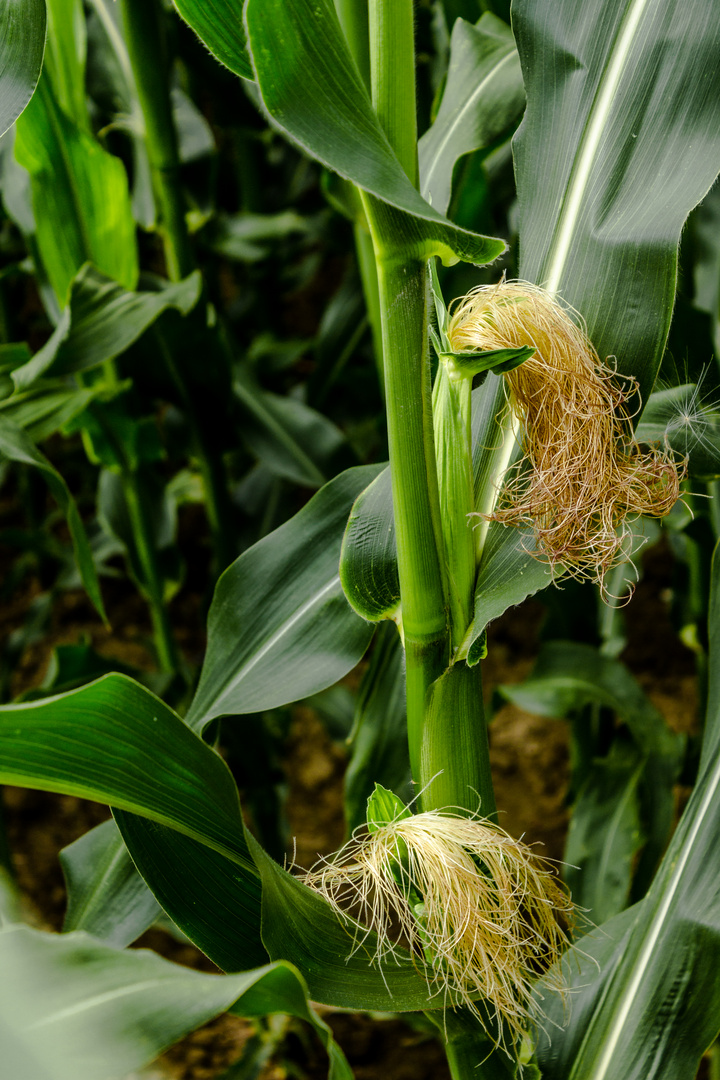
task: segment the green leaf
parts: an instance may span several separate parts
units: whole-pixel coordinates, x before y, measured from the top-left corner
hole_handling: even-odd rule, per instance
[[[4,989],[0,996],[0,1025],[12,1031],[13,1080],[122,1080],[130,1071],[143,1067],[187,1033],[228,1009],[237,1015],[254,1017],[276,1012],[294,1015],[312,1024],[330,1054],[332,1080],[351,1080],[352,1074],[327,1025],[312,1010],[302,978],[290,965],[281,962],[236,975],[210,975],[175,965],[148,951],[119,951],[100,944],[84,933],[56,936],[19,926],[0,932],[0,952]]]
[[[499,375],[513,370],[534,354],[535,349],[529,346],[515,349],[500,349],[484,351],[452,352],[439,352],[439,358],[447,362],[451,370],[455,369],[467,377],[471,377],[484,372],[491,371]]]
[[[376,465],[350,469],[323,487],[295,517],[241,555],[218,581],[208,619],[208,646],[198,688],[186,720],[198,731],[216,717],[267,710],[302,698],[334,684],[361,659],[374,630],[351,610],[342,591],[338,568],[342,533],[354,498],[378,472]]]
[[[450,48],[450,64],[440,106],[435,121],[418,143],[421,193],[436,210],[445,214],[450,201],[454,168],[460,156],[487,147],[520,117],[525,100],[521,70],[512,32],[507,25],[490,12],[486,12],[475,25],[458,18],[453,27]]]
[[[584,984],[573,993],[574,1023],[561,1039],[553,1037],[553,1046],[541,1045],[538,1054],[543,1080],[607,1080],[619,1076],[632,1080],[694,1080],[703,1053],[720,1030],[720,986],[716,977],[720,958],[720,900],[717,888],[716,836],[720,825],[720,758],[707,761],[649,893],[642,902],[595,932],[605,946],[617,938],[613,926],[629,929],[594,978],[586,969]],[[561,1007],[546,998],[550,1023],[557,1022]],[[584,937],[581,948],[586,952],[589,938]],[[569,958],[569,967],[578,961]]]
[[[198,35],[217,59],[235,73],[245,79],[252,80],[254,76],[247,52],[245,33],[243,28],[240,5],[233,0],[174,0],[174,4],[179,14]]]
[[[33,442],[40,443],[69,423],[86,410],[93,400],[104,392],[103,386],[68,389],[66,383],[53,381],[36,384],[31,391],[15,395],[0,402],[0,409],[5,417],[26,432]]]
[[[363,619],[374,621],[400,618],[400,596],[390,470],[387,466],[358,497],[353,505],[343,539],[340,560],[340,577],[345,595],[353,608]]]
[[[164,911],[187,937],[224,971],[238,971],[267,962],[268,955],[260,936],[260,888],[256,877],[238,871],[237,864],[207,846],[153,820],[115,809],[114,817],[134,864]]]
[[[399,634],[394,626],[386,625],[378,628],[368,668],[365,672],[359,689],[353,727],[350,737],[350,758],[345,775],[344,793],[347,830],[350,834],[365,821],[367,801],[377,781],[410,801],[410,770],[405,705],[405,679],[402,647]]]
[[[300,401],[263,391],[247,371],[234,381],[233,388],[244,413],[242,435],[250,450],[277,475],[308,487],[319,488],[333,471],[332,464],[346,445],[345,437],[338,427],[320,413]]]
[[[47,73],[40,81],[36,95],[18,122],[15,149],[17,160],[30,172],[37,242],[46,271],[61,307],[65,305],[71,281],[84,263],[91,262],[104,273],[132,290],[137,280],[138,268],[135,232],[128,191],[127,177],[122,162],[104,150],[95,140],[68,117],[59,106]]]
[[[0,23],[4,29],[0,43],[0,135],[4,134],[17,119],[30,102],[40,77],[46,33],[46,15],[45,0],[1,0],[0,5]]]
[[[45,344],[28,363],[16,369],[12,374],[16,388],[21,389],[31,385],[39,376],[47,374],[64,375],[90,369],[118,356],[128,349],[166,309],[173,308],[185,316],[197,303],[202,285],[200,274],[196,271],[183,281],[154,292],[141,293],[128,291],[91,265],[87,263],[72,280],[68,303],[54,332]]]
[[[85,589],[99,614],[106,619],[99,582],[86,532],[76,504],[63,478],[35,446],[26,433],[5,416],[0,415],[0,454],[13,461],[39,469],[52,493],[65,515],[72,540],[75,558]]]
[[[533,535],[529,530],[510,527],[497,522],[490,522],[476,579],[473,622],[462,649],[467,651],[467,663],[473,667],[483,656],[485,650],[484,633],[487,625],[506,611],[547,586],[554,580],[549,566],[532,554],[536,549]]]
[[[527,94],[527,110],[514,144],[519,204],[520,276],[557,292],[581,314],[600,357],[617,356],[618,370],[638,377],[643,400],[649,397],[663,351],[674,303],[679,238],[686,217],[711,186],[720,168],[720,8],[714,0],[659,0],[651,5],[643,0],[610,0],[580,7],[572,0],[546,4],[515,0],[513,22]]]
[[[68,117],[85,130],[89,130],[88,111],[85,92],[86,58],[87,54],[87,35],[82,0],[47,0],[48,25],[44,69],[49,73],[56,91],[58,103]]]
[[[502,241],[476,235],[451,224],[428,204],[410,182],[389,143],[372,108],[366,88],[350,54],[330,0],[247,0],[245,14],[252,59],[263,104],[279,128],[309,155],[410,219],[404,221],[392,220],[391,231],[421,257],[440,256],[447,265],[463,259],[481,264],[493,260],[506,248]]]
[[[68,904],[63,927],[64,932],[83,930],[109,945],[122,948],[134,942],[160,915],[160,907],[135,867],[114,822],[107,820],[62,850],[59,856],[68,891]]]
[[[607,757],[594,762],[589,776],[579,792],[573,811],[563,860],[565,864],[563,874],[575,904],[585,911],[594,924],[600,925],[627,906],[632,882],[635,857],[643,842],[638,789],[645,762],[637,748],[615,740]]]
[[[254,873],[244,840],[236,786],[225,764],[170,708],[139,684],[122,675],[111,674],[77,690],[29,704],[9,705],[0,708],[0,782],[77,795],[143,814],[221,852],[247,872]]]
[[[367,802],[367,819],[368,831],[372,833],[376,832],[381,828],[398,820],[412,817],[412,811],[397,795],[376,782]]]

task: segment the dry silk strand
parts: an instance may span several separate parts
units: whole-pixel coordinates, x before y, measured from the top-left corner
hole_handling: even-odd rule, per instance
[[[630,401],[639,401],[637,381],[631,376],[620,375],[614,366],[602,362],[582,327],[572,320],[569,310],[543,289],[525,282],[504,281],[474,290],[458,304],[450,319],[448,334],[453,350],[460,351],[532,346],[536,353],[505,376],[510,406],[523,427],[523,458],[505,473],[498,502],[489,519],[515,526],[530,526],[534,532],[538,554],[552,566],[580,579],[592,579],[602,586],[607,570],[628,559],[633,534],[628,521],[642,515],[665,516],[679,497],[679,485],[686,468],[668,449],[642,448],[630,437]]]
[[[380,968],[399,958],[398,946],[406,946],[426,977],[430,994],[442,996],[443,1007],[463,1004],[473,1012],[496,1042],[510,1052],[541,1017],[538,1001],[530,993],[540,974],[546,974],[568,943],[567,931],[572,923],[572,904],[549,864],[489,820],[470,818],[444,810],[404,816],[361,836],[359,831],[342,850],[304,876],[304,882],[321,893],[345,918],[352,909],[356,951],[363,947],[370,932],[377,934],[374,960]],[[561,978],[548,973],[545,988],[562,990]]]

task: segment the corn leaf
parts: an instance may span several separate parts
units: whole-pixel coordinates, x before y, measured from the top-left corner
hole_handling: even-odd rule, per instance
[[[254,76],[251,63],[247,53],[246,39],[241,16],[241,4],[233,0],[174,0],[175,7],[180,15],[197,34],[217,59],[235,73],[245,79],[252,80]]]
[[[59,856],[67,888],[68,902],[63,928],[64,932],[82,930],[109,945],[122,948],[132,943],[156,920],[160,912],[158,903],[135,868],[114,822],[107,820],[62,850]]]
[[[358,497],[353,505],[343,539],[340,562],[340,576],[344,592],[353,609],[365,619],[373,622],[400,616],[400,596],[390,470],[387,466],[380,474]]]
[[[449,68],[441,102],[435,121],[418,142],[421,193],[436,210],[446,214],[450,200],[454,167],[461,156],[488,146],[520,117],[525,101],[521,70],[512,32],[505,23],[490,12],[486,12],[475,25],[458,18],[452,30]]]
[[[73,280],[67,305],[53,334],[32,359],[11,373],[17,390],[26,388],[42,375],[60,376],[90,369],[120,355],[132,345],[165,310],[172,307],[184,315],[194,307],[200,297],[201,279],[197,271],[184,280],[154,292],[130,292],[90,264],[85,264]]]
[[[0,135],[4,134],[22,113],[32,98],[41,73],[46,32],[46,13],[45,0],[1,0],[0,5],[0,24],[4,28],[0,44]]]
[[[569,978],[578,988],[573,995],[574,1023],[562,1038],[542,1039],[538,1056],[544,1080],[608,1080],[619,1075],[631,1080],[694,1080],[701,1056],[720,1030],[720,985],[716,976],[720,959],[720,895],[717,888],[716,836],[720,825],[720,706],[720,559],[716,550],[713,561],[710,609],[710,691],[700,776],[651,887],[644,900],[583,939],[583,953],[592,947],[601,966],[594,976],[587,970],[570,974],[574,959],[567,960]],[[550,1021],[557,1020],[562,1006],[551,1005]]]
[[[352,611],[343,594],[338,567],[343,530],[354,499],[378,472],[377,466],[365,466],[346,471],[321,489],[296,516],[244,553],[227,569],[218,582],[208,619],[208,646],[198,688],[186,719],[198,731],[216,717],[265,710],[303,698],[335,683],[362,658],[374,629]]]
[[[132,290],[137,282],[138,266],[135,233],[125,169],[121,161],[104,150],[96,140],[67,116],[59,105],[48,74],[44,73],[33,100],[18,121],[15,148],[17,161],[30,172],[37,241],[44,266],[61,308],[66,304],[71,282],[84,263],[91,262],[104,273]]]
[[[619,370],[636,375],[645,401],[655,380],[669,327],[676,285],[678,243],[685,218],[711,186],[720,168],[720,8],[714,0],[610,0],[579,5],[573,0],[539,4],[531,0],[515,0],[513,22],[527,94],[527,110],[514,144],[519,203],[520,275],[560,293],[586,319],[589,334],[601,357],[616,356]]]
[[[480,263],[491,261],[504,251],[504,242],[474,234],[451,224],[425,201],[411,183],[395,155],[372,108],[368,93],[346,44],[331,0],[247,0],[245,14],[251,54],[262,102],[277,126],[307,154],[404,215],[403,224],[393,218],[392,231],[422,258],[436,253],[449,265],[459,259]]]
[[[0,932],[0,960],[4,977],[0,994],[0,1031],[3,1035],[3,1068],[16,1080],[124,1080],[129,1071],[141,1068],[190,1031],[229,1009],[237,1015],[252,1017],[278,1012],[296,1016],[311,1024],[330,1053],[330,1080],[351,1080],[351,1071],[328,1026],[312,1010],[302,978],[292,966],[281,962],[236,975],[209,975],[171,963],[148,951],[120,951],[101,944],[85,933],[54,935],[14,925]],[[11,1032],[9,1059],[5,1031]]]

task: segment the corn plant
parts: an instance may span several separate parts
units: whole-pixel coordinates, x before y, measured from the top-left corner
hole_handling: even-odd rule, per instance
[[[63,695],[1,708],[1,781],[72,793],[109,803],[115,818],[64,853],[71,895],[65,934],[55,939],[21,926],[9,900],[0,942],[6,976],[0,1016],[16,1076],[122,1076],[207,1017],[228,1008],[247,1016],[283,1011],[312,1023],[329,1050],[331,1076],[348,1076],[348,1063],[308,1001],[357,1010],[427,1013],[444,1040],[453,1077],[694,1077],[701,1054],[716,1037],[718,923],[712,843],[717,807],[717,572],[710,595],[707,723],[698,783],[665,855],[682,747],[619,671],[590,653],[541,663],[527,694],[546,701],[558,692],[562,662],[585,674],[584,694],[626,712],[636,751],[613,794],[646,789],[653,826],[629,908],[633,856],[622,830],[623,884],[598,927],[572,946],[572,903],[550,868],[498,828],[480,678],[488,623],[528,596],[571,576],[592,580],[610,600],[622,594],[637,515],[665,516],[677,501],[683,473],[717,476],[717,433],[709,410],[703,439],[676,435],[683,395],[651,396],[671,324],[681,228],[720,170],[717,68],[720,20],[709,0],[577,4],[516,0],[511,25],[466,3],[452,29],[449,71],[433,126],[417,141],[412,0],[245,0],[242,19],[233,0],[177,0],[176,8],[219,60],[246,81],[273,126],[331,173],[327,191],[351,218],[386,404],[390,464],[347,469],[322,487],[298,514],[245,551],[219,578],[208,620],[208,648],[198,684],[184,718],[131,678],[114,673]],[[347,849],[302,877],[278,866],[245,826],[233,778],[212,745],[218,726],[319,693],[349,673],[376,637],[359,702],[359,739],[348,782],[348,821],[360,827]],[[188,312],[198,301],[184,214],[178,203],[166,83],[156,78],[154,5],[123,2],[125,33],[171,284],[158,292],[135,291],[137,268],[125,218],[102,244],[97,199],[80,194],[83,248],[72,252],[38,215],[35,243],[58,309],[57,342],[12,370],[19,389],[50,370],[66,375],[113,362],[117,342],[88,357],[72,339],[74,320],[113,301],[136,314],[163,305]],[[9,3],[2,108],[9,125],[40,86],[18,125],[16,156],[40,192],[54,156],[88,144],[68,50],[49,52],[40,78],[45,4],[35,0],[31,18]],[[446,307],[441,264],[490,265],[507,245],[447,217],[459,160],[505,138],[519,117],[524,94],[527,108],[514,139],[520,282],[484,278],[460,305]],[[94,446],[108,444],[132,524],[163,667],[177,666],[164,625],[163,590],[141,509],[142,460],[127,455],[112,402],[113,369],[105,367]],[[155,919],[158,905],[228,975],[194,976],[147,955],[120,951]],[[43,468],[70,507],[70,496],[25,431],[8,423],[4,454]],[[84,156],[85,183],[116,186],[115,213],[129,202],[119,163]],[[78,514],[70,519],[88,591],[100,595]],[[204,476],[209,518],[219,523],[217,457]],[[165,363],[191,413],[193,388],[165,345]],[[577,893],[604,895],[595,858]],[[198,457],[214,460],[201,419],[193,427]],[[400,798],[408,769],[415,794]],[[382,764],[388,744],[400,766]]]

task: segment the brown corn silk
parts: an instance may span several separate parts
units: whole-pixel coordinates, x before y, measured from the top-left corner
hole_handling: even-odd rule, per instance
[[[618,373],[615,366],[601,360],[583,329],[557,299],[543,289],[523,281],[506,281],[474,290],[458,304],[449,322],[448,334],[453,350],[461,351],[533,346],[535,354],[505,376],[510,407],[522,426],[523,457],[504,474],[497,504],[488,518],[513,526],[532,526],[539,556],[563,573],[581,579],[592,579],[602,586],[607,570],[628,559],[633,534],[629,522],[641,515],[661,517],[668,513],[677,499],[685,464],[664,448],[642,448],[631,438],[631,403],[639,401],[637,380]]]
[[[473,1012],[492,1038],[510,1053],[542,1017],[537,999],[530,994],[540,974],[546,974],[545,989],[563,990],[558,968],[547,974],[568,943],[567,931],[573,920],[573,905],[550,865],[491,821],[463,816],[444,809],[403,817],[363,836],[358,832],[342,850],[304,875],[304,882],[321,893],[340,913],[355,912],[356,948],[362,947],[370,931],[378,935],[374,960],[381,967],[394,959],[401,941],[410,951],[428,982],[429,993],[441,996],[443,1006],[463,1004]]]

